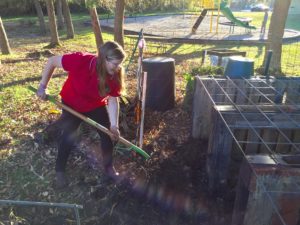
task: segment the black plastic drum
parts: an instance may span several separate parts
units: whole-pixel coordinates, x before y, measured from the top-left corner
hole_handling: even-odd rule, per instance
[[[147,80],[146,103],[146,107],[159,111],[165,111],[174,107],[175,103],[175,61],[173,58],[159,57],[155,57],[153,58],[148,58],[143,60],[143,69],[147,74]]]

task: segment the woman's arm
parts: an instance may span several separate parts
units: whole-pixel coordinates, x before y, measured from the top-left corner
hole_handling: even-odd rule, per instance
[[[37,92],[37,96],[44,100],[46,99],[46,91],[48,83],[56,67],[57,68],[62,68],[62,56],[53,56],[49,58],[42,72],[42,78]]]
[[[119,102],[118,97],[114,97],[110,96],[108,99],[108,103],[107,108],[110,121],[110,130],[114,135],[112,138],[116,140],[118,139],[120,135],[119,128]]]

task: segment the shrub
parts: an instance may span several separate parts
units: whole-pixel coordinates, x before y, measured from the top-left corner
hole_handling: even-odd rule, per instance
[[[194,89],[194,77],[197,76],[201,76],[210,75],[208,76],[223,75],[224,73],[224,69],[223,67],[207,66],[205,67],[199,67],[193,68],[190,72],[183,75],[185,79],[186,83],[185,98],[184,96],[183,105],[185,109],[185,110],[190,111],[192,110],[193,99]]]

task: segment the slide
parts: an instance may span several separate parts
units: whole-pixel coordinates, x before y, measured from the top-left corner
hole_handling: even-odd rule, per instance
[[[230,8],[229,8],[227,0],[223,0],[220,5],[220,10],[225,17],[231,22],[232,22],[237,26],[244,27],[250,29],[256,29],[256,27],[254,26],[250,26],[249,24],[238,19],[234,16]]]
[[[203,9],[203,10],[200,15],[197,19],[194,25],[193,24],[192,33],[195,33],[201,23],[206,15],[208,11],[207,9]]]

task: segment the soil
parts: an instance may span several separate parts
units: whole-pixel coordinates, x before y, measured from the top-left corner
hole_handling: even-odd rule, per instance
[[[210,192],[207,179],[206,166],[207,141],[191,139],[191,114],[190,107],[184,100],[185,87],[180,88],[182,76],[176,73],[176,99],[174,108],[162,112],[147,109],[145,114],[144,149],[151,157],[148,161],[132,151],[128,151],[120,146],[116,147],[114,162],[116,169],[122,174],[117,182],[108,179],[103,173],[99,136],[93,128],[86,124],[81,125],[77,143],[68,161],[67,171],[69,186],[63,189],[58,189],[51,183],[48,188],[40,193],[29,193],[27,200],[34,201],[42,196],[52,202],[72,202],[84,207],[79,210],[81,224],[88,225],[118,225],[125,224],[132,225],[136,224],[143,225],[224,225],[230,224],[233,202],[231,198],[221,193],[217,195]],[[59,208],[27,207],[16,207],[14,212],[18,217],[25,218],[30,222],[24,224],[40,225],[67,224],[75,224],[75,216],[74,211]],[[29,153],[35,155],[40,155],[47,164],[43,165],[43,171],[50,179],[54,181],[54,168],[57,151],[55,141],[59,132],[59,122],[55,122],[59,114],[48,121],[49,126],[41,133],[36,133],[34,143],[39,151]],[[134,120],[134,103],[121,104],[121,135],[129,141],[135,142],[136,126]],[[129,94],[129,101],[133,102],[134,97],[135,77],[129,74],[127,79]],[[3,215],[9,215],[9,208],[4,208]],[[4,218],[2,221],[9,221]]]
[[[106,179],[102,172],[101,159],[99,144],[99,139],[95,130],[88,125],[82,124],[78,141],[69,164],[68,173],[72,181],[67,189],[57,191],[73,195],[77,203],[83,205],[81,220],[82,224],[90,225],[99,224],[110,224],[117,225],[121,224],[160,225],[200,225],[221,225],[230,224],[233,200],[224,195],[211,193],[208,187],[206,172],[206,163],[207,141],[192,139],[190,135],[191,127],[191,112],[183,103],[182,95],[177,91],[175,108],[162,112],[146,109],[145,124],[144,150],[152,156],[148,161],[133,152],[125,151],[117,147],[115,157],[115,167],[121,173],[120,179],[116,182]],[[133,104],[121,105],[122,110],[121,133],[125,138],[134,142],[136,126],[134,120]],[[54,123],[44,131],[48,137],[48,146],[54,145],[51,137],[57,135],[57,128]],[[47,220],[43,224],[54,224],[53,220],[58,220],[63,224],[67,224],[67,219],[70,215],[63,214],[63,216],[55,216],[52,221]],[[134,86],[134,81],[130,80],[129,84]]]
[[[117,146],[114,157],[115,168],[121,173],[121,179],[116,182],[108,179],[102,172],[102,160],[99,147],[99,138],[94,129],[86,125],[81,125],[77,143],[68,162],[67,171],[69,186],[63,189],[56,189],[52,183],[47,184],[47,189],[34,193],[27,187],[31,182],[23,183],[21,192],[27,193],[28,198],[19,200],[37,201],[37,199],[46,199],[50,202],[67,202],[82,205],[84,209],[79,209],[81,224],[86,225],[191,225],[225,225],[230,224],[233,200],[225,195],[211,193],[208,186],[206,168],[207,141],[191,139],[191,115],[190,106],[184,102],[185,88],[182,74],[187,71],[180,71],[176,70],[176,90],[175,105],[172,109],[162,112],[147,109],[145,114],[144,149],[151,157],[148,161],[133,152]],[[26,146],[22,146],[27,157],[39,157],[43,163],[41,170],[46,178],[54,181],[54,168],[57,151],[55,141],[59,133],[57,129],[58,123],[54,123],[58,116],[49,116],[43,127],[50,124],[43,132],[34,134],[34,140],[30,139]],[[0,210],[0,220],[6,222],[9,218],[2,218],[2,215],[9,215],[10,219],[25,218],[27,220],[19,220],[18,224],[45,225],[53,225],[76,224],[76,217],[73,209],[41,207],[15,207],[13,215],[9,206]],[[135,142],[136,126],[134,120],[134,104],[121,105],[121,135],[130,141]],[[126,79],[129,100],[133,102],[135,94],[135,66],[134,64]],[[37,55],[28,55],[29,58],[38,57],[44,54],[51,55],[51,52],[45,52]],[[183,59],[175,59],[176,62],[184,63]],[[15,163],[21,169],[17,158]],[[1,194],[9,190],[1,190]]]

